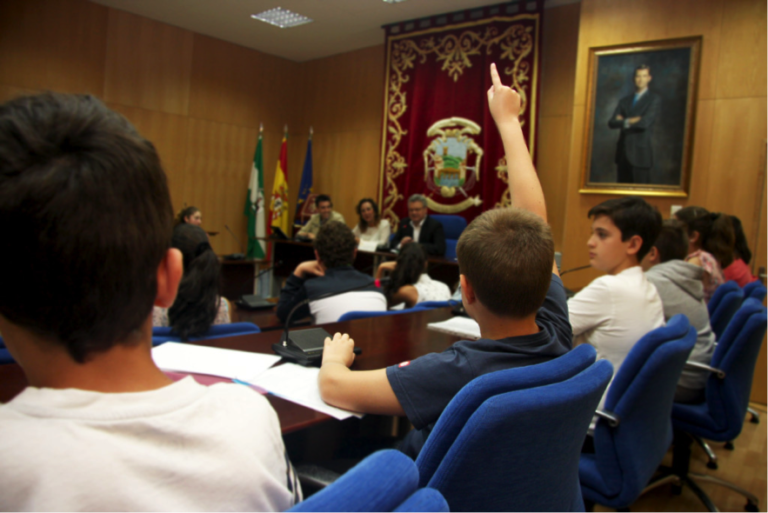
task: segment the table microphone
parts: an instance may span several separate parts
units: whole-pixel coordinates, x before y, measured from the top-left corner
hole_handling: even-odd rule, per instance
[[[560,277],[568,273],[581,270],[587,269],[593,266],[589,265],[584,265],[586,266],[582,266],[574,268],[568,269],[559,273]]]
[[[303,300],[293,307],[286,318],[285,327],[280,342],[272,345],[273,350],[279,355],[284,358],[304,366],[319,365],[322,359],[325,337],[332,337],[324,328],[313,328],[290,333],[290,322],[293,315],[298,309],[312,301],[319,300],[367,288],[373,285],[379,287],[388,282],[391,278],[384,278],[370,283],[339,291],[327,293],[317,297]],[[354,350],[355,354],[360,354],[361,350],[357,346]]]
[[[245,260],[245,250],[240,240],[235,236],[234,232],[230,229],[228,225],[224,224],[226,229],[232,236],[236,241],[240,247],[243,252],[241,253],[235,253],[222,256],[226,260]]]

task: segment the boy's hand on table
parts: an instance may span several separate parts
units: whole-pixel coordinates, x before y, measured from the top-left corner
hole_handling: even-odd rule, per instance
[[[354,348],[354,340],[347,334],[336,333],[333,338],[327,337],[324,342],[324,348],[322,361],[322,365],[329,363],[338,363],[347,367],[351,366],[355,359]]]

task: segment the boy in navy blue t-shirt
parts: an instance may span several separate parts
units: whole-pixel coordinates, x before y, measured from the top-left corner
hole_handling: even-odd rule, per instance
[[[512,208],[490,210],[475,219],[462,233],[457,246],[463,304],[467,312],[480,325],[481,339],[474,341],[459,341],[442,353],[433,353],[388,368],[371,371],[352,371],[354,341],[345,334],[326,339],[319,381],[321,395],[328,404],[359,412],[394,415],[406,415],[415,427],[401,447],[404,452],[415,457],[445,407],[461,388],[480,375],[499,370],[541,363],[558,357],[571,349],[572,337],[564,289],[554,262],[554,244],[546,219],[546,208],[542,190],[525,143],[518,116],[521,102],[519,94],[501,83],[496,67],[491,65],[493,85],[488,92],[489,107],[503,141],[507,161]]]

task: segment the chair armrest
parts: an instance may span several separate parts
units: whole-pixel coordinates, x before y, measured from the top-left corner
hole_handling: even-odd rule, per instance
[[[723,379],[726,377],[726,373],[720,369],[715,368],[708,365],[693,361],[686,361],[686,367],[698,369],[702,370],[706,370],[716,375],[719,379]]]
[[[611,427],[617,427],[620,423],[620,418],[611,412],[597,409],[595,413],[597,416],[606,419]]]
[[[315,465],[301,465],[296,468],[296,473],[304,491],[305,498],[325,488],[337,480],[342,475],[328,469]]]

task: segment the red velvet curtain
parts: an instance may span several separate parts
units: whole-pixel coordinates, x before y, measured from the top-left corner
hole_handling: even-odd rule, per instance
[[[508,204],[506,168],[502,144],[487,106],[486,92],[491,85],[489,70],[491,62],[496,62],[504,84],[515,88],[523,98],[522,126],[530,151],[535,155],[535,140],[543,0],[493,6],[387,26],[385,105],[379,197],[382,215],[394,223],[407,215],[407,198],[418,192],[427,196],[430,213],[459,214],[469,222],[483,211]]]

